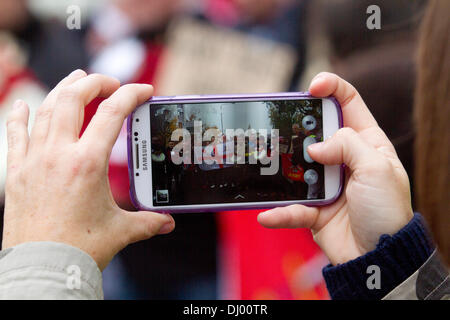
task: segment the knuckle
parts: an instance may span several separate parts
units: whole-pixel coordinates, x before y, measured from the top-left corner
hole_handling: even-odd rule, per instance
[[[85,165],[85,163],[84,163],[77,158],[73,158],[70,165],[70,170],[68,173],[71,178],[74,178],[80,175],[80,173]]]
[[[23,177],[21,174],[22,169],[22,165],[21,165],[14,161],[8,161],[7,165],[6,180],[6,184],[9,182],[14,184],[15,183],[23,182]]]
[[[7,135],[8,150],[11,150],[17,145],[19,138],[15,131],[9,130],[9,131]]]
[[[120,88],[119,89],[122,95],[126,96],[129,99],[136,99],[136,97],[141,87],[141,85],[139,84],[133,83],[135,84],[126,84],[124,85]]]
[[[18,125],[20,121],[14,116],[15,115],[10,114],[7,119],[6,124],[7,128],[11,129],[12,128],[13,128]]]
[[[158,232],[160,228],[160,227],[157,223],[153,222],[147,222],[146,224],[145,233],[145,237],[149,238],[155,236]]]
[[[98,171],[101,167],[101,164],[98,158],[93,152],[89,152],[88,148],[83,148],[75,152],[73,158],[72,169],[72,173],[74,176],[79,174],[81,171],[85,174],[91,174]]]
[[[51,108],[47,106],[42,106],[36,109],[36,122],[38,121],[50,119],[51,116],[53,111],[52,108]]]
[[[79,100],[80,93],[79,95],[79,93],[74,87],[70,86],[66,86],[68,87],[61,88],[59,92],[58,91],[57,100],[60,101],[65,101],[74,102]]]
[[[377,175],[381,174],[384,176],[388,176],[392,178],[394,175],[393,167],[390,161],[384,158],[379,158],[381,159],[374,159],[374,161],[368,162],[364,171],[370,175]]]
[[[346,139],[350,137],[354,136],[357,134],[352,128],[348,127],[343,127],[345,128],[342,128],[337,131],[335,136],[340,139]]]
[[[389,173],[393,173],[393,166],[391,162],[387,159],[383,157],[382,156],[382,160],[378,163],[379,170],[381,170],[383,172]]]
[[[158,232],[160,228],[160,224],[157,222],[156,221],[144,218],[143,217],[141,221],[142,233],[142,238],[148,239],[156,235]]]
[[[105,77],[105,76],[99,73],[92,73],[90,74],[86,77],[95,79],[100,78]]]
[[[99,82],[108,77],[103,75],[102,75],[98,73],[91,73],[93,74],[89,74],[86,78],[91,81],[95,82]]]
[[[52,170],[56,167],[57,163],[57,159],[54,155],[50,154],[46,154],[42,159],[44,168],[47,170],[51,171]]]
[[[90,173],[98,172],[102,167],[101,162],[92,154],[87,154],[82,160],[82,162],[84,166],[84,168],[87,174],[92,174]]]
[[[124,114],[123,113],[119,105],[113,101],[105,100],[105,101],[101,103],[98,109],[98,112],[105,115],[113,117],[120,117]]]

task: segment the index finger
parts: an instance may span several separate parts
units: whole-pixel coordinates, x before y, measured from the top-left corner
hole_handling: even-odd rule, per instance
[[[68,141],[72,142],[77,140],[79,135],[84,116],[84,109],[86,105],[96,97],[108,97],[119,88],[120,83],[117,79],[107,76],[99,74],[91,74],[76,81],[60,90],[56,99],[56,105],[49,129],[48,139],[52,144],[58,141]]]
[[[341,106],[344,120],[344,126],[349,127],[358,132],[371,127],[378,127],[377,123],[361,97],[355,88],[349,83],[335,74],[323,72],[317,75],[312,81],[309,90],[312,95],[318,97],[323,97],[334,96]]]
[[[101,103],[98,108],[96,113],[89,124],[80,140],[83,143],[89,144],[101,149],[109,154],[119,134],[125,119],[137,106],[143,103],[150,98],[153,93],[153,86],[145,84],[128,84],[121,87],[108,98]]]

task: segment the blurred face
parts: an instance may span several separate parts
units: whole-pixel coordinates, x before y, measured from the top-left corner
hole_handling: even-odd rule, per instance
[[[28,16],[27,8],[26,5],[25,0],[0,0],[0,29],[7,30],[15,30],[19,28],[24,24],[25,24]]]
[[[301,131],[300,126],[298,124],[294,124],[292,127],[292,130],[295,135],[298,135]]]

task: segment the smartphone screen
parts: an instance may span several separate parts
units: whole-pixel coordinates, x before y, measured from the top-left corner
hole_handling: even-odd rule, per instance
[[[153,206],[178,206],[212,204],[222,204],[325,199],[324,166],[312,160],[305,148],[310,144],[323,141],[323,116],[322,99],[300,99],[298,100],[283,100],[165,104],[150,104],[149,111],[150,122],[152,190]]]

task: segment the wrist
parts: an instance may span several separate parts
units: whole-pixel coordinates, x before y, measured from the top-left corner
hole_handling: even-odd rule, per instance
[[[381,236],[375,249],[357,258],[336,266],[328,265],[323,269],[323,273],[330,295],[334,299],[380,299],[392,290],[411,275],[423,264],[433,251],[434,247],[426,230],[424,220],[419,214],[415,214],[413,219],[399,231],[391,236],[386,234]],[[378,266],[380,275],[380,288],[370,289],[367,284],[368,280],[371,274],[369,267]]]

